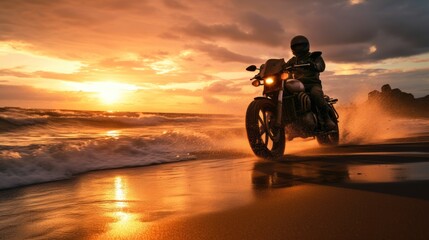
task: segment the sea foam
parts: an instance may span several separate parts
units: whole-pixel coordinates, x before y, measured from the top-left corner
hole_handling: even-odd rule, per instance
[[[219,115],[137,113],[115,113],[80,111],[38,110],[14,108],[0,108],[0,172],[0,189],[70,178],[75,175],[86,172],[96,170],[150,165],[195,159],[193,152],[200,151],[211,151],[232,148],[234,141],[241,141],[245,139],[244,126],[240,117]],[[248,144],[245,142],[239,146]]]

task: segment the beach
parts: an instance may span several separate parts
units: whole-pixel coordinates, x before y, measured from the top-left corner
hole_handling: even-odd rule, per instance
[[[317,239],[364,240],[429,239],[429,30],[429,1],[416,0],[402,1],[339,0],[325,1],[259,1],[114,0],[98,1],[66,0],[0,0],[0,240],[127,240],[131,239],[178,240],[250,240]]]
[[[429,151],[427,137],[420,137],[418,141],[366,145],[344,145],[333,148],[322,148],[309,155],[308,151],[284,156],[280,161],[270,161],[235,152],[197,152],[193,153],[198,160],[193,160],[150,166],[90,172],[70,179],[1,191],[0,204],[0,239],[363,239],[428,239],[427,216],[429,212]]]
[[[314,139],[296,139],[287,142],[285,155],[279,160],[260,159],[254,156],[247,143],[242,116],[220,115],[82,111],[5,108],[1,112],[2,127],[0,139],[0,239],[408,239],[427,239],[429,235],[427,220],[429,210],[429,132],[427,119],[402,119],[369,121],[361,115],[361,119],[348,119],[346,114],[340,123],[342,138],[340,145],[333,147],[320,147]]]

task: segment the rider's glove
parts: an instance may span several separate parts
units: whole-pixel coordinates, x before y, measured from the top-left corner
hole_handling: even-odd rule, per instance
[[[318,70],[318,69],[315,63],[313,62],[315,61],[309,61],[309,65],[310,63],[309,68],[313,70]]]
[[[313,70],[319,72],[323,72],[325,67],[324,68],[324,63],[322,62],[318,62],[310,60],[309,63],[310,64],[309,67],[312,71]]]

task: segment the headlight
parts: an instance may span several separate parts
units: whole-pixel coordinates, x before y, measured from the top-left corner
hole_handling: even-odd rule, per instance
[[[285,72],[281,74],[281,79],[283,80],[287,80],[289,78],[289,74],[286,72]]]
[[[261,85],[262,84],[258,81],[260,80],[254,80],[252,83],[253,86],[257,87]]]
[[[265,79],[265,83],[266,85],[270,85],[274,83],[274,79],[271,77]]]

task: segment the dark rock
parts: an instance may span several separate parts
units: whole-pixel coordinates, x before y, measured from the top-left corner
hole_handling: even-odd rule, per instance
[[[389,112],[395,115],[415,117],[429,117],[429,95],[425,97],[421,98],[415,98],[412,94],[404,92],[397,88],[393,89],[387,84],[383,85],[380,92],[376,90],[372,91],[368,94],[368,104],[379,104],[385,109]]]
[[[382,93],[388,93],[392,90],[390,85],[388,84],[384,84],[386,85],[383,85],[381,89]]]

